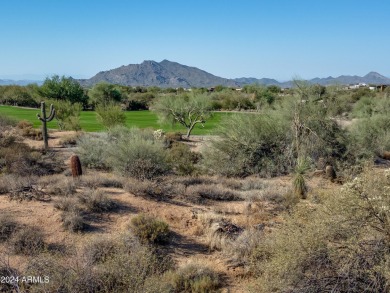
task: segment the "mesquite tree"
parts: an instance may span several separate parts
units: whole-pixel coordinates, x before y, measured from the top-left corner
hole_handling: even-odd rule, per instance
[[[156,112],[161,120],[165,122],[169,121],[174,123],[178,123],[184,126],[187,130],[187,138],[189,137],[196,124],[201,124],[204,128],[204,124],[211,115],[211,105],[209,96],[198,94],[193,94],[189,95],[185,95],[175,95],[163,96],[157,99],[152,108],[152,110]]]
[[[41,115],[39,114],[37,114],[38,119],[42,122],[42,132],[44,143],[44,147],[46,151],[48,148],[48,141],[47,122],[48,122],[52,121],[55,115],[55,108],[54,110],[52,103],[50,106],[50,110],[48,118],[46,115],[46,109],[45,102],[41,102]]]

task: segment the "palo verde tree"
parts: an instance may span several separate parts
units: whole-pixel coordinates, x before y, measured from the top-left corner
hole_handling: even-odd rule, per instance
[[[95,107],[98,105],[104,105],[112,103],[120,102],[122,98],[122,95],[120,90],[117,85],[110,84],[106,82],[102,82],[95,84],[91,90],[89,90],[88,95],[90,99],[90,103]]]
[[[203,94],[185,94],[181,95],[174,95],[162,96],[156,100],[151,109],[156,112],[162,122],[167,122],[178,123],[184,126],[187,130],[187,138],[189,137],[196,124],[201,124],[204,128],[204,124],[211,115],[211,105],[209,97]]]

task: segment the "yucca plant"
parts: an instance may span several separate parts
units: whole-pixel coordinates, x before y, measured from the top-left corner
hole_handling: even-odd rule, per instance
[[[305,176],[307,172],[310,168],[309,164],[306,158],[299,157],[297,161],[297,164],[294,170],[293,188],[294,190],[295,195],[298,196],[303,199],[306,199],[307,193],[307,187],[305,179]]]

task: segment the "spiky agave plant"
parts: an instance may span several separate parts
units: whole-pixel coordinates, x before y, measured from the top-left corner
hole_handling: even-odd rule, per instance
[[[294,190],[295,195],[298,196],[303,199],[306,199],[307,195],[307,187],[305,179],[305,176],[307,172],[310,168],[310,166],[306,158],[299,157],[297,161],[297,164],[294,170],[293,188]]]

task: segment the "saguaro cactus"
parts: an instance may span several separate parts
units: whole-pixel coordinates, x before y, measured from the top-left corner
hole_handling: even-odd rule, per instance
[[[42,132],[44,143],[44,148],[47,149],[48,149],[48,137],[47,126],[47,122],[49,122],[54,119],[55,113],[55,108],[54,110],[52,103],[50,106],[50,113],[48,117],[46,115],[46,109],[45,102],[41,102],[41,115],[39,114],[37,114],[38,119],[42,122]]]
[[[79,157],[76,155],[72,155],[71,160],[70,158],[70,163],[72,175],[75,179],[76,178],[82,175],[82,171],[81,164]]]

